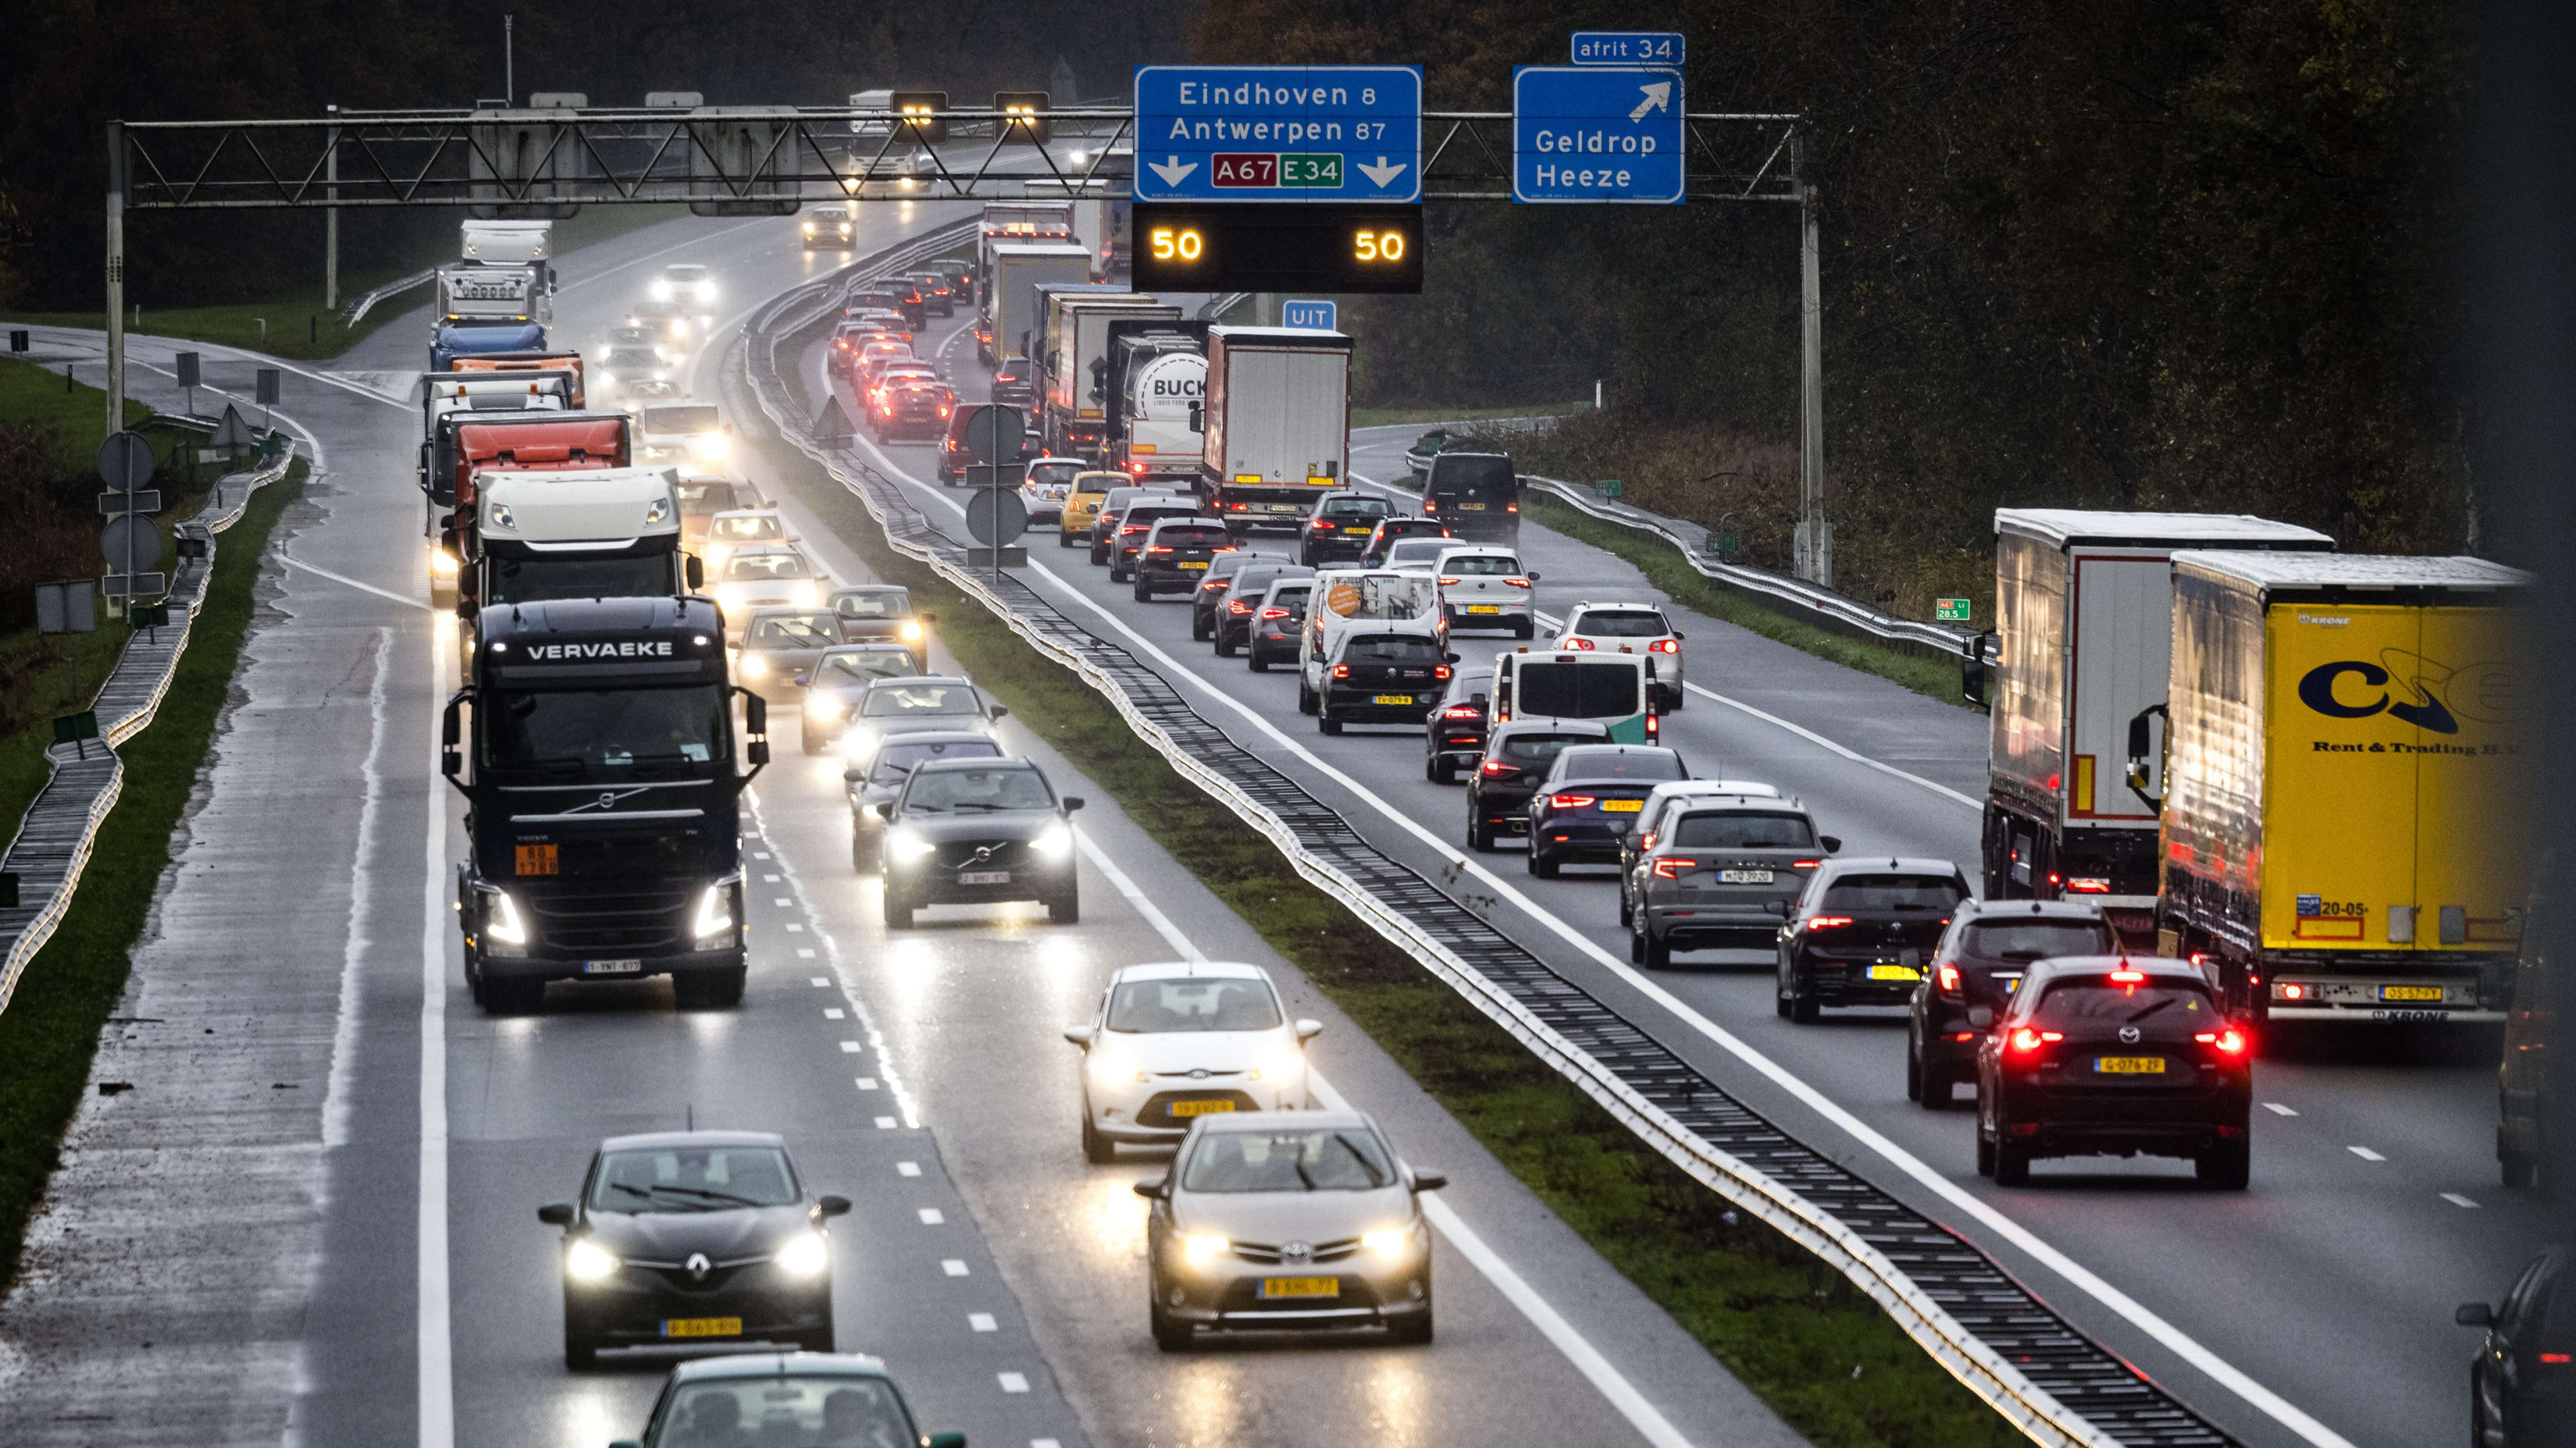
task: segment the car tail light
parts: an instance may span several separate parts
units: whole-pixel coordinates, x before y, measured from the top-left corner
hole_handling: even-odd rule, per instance
[[[1946,995],[1958,995],[1961,990],[1961,975],[1955,963],[1943,963],[1938,967],[1936,982],[1938,991]]]
[[[1517,514],[1519,510],[1517,503],[1507,503],[1506,508],[1507,512]]]
[[[1439,586],[1454,586],[1460,584],[1463,580],[1459,577],[1444,576],[1437,579]]]
[[[2143,972],[2132,969],[2122,969],[2110,972],[2110,980],[2116,983],[2127,984],[2143,983],[2146,977]]]
[[[1434,675],[1435,680],[1446,681],[1452,677],[1453,671],[1449,665],[1435,666]]]
[[[1561,646],[1568,649],[1583,651],[1592,651],[1597,647],[1591,640],[1580,638],[1574,638],[1567,641]]]
[[[1659,716],[1653,713],[1649,713],[1646,718],[1646,732],[1650,740],[1659,737],[1660,725]]]
[[[2025,1027],[2014,1030],[2009,1041],[2010,1048],[2016,1053],[2027,1054],[2037,1052],[2043,1045],[2063,1041],[2063,1034],[2055,1031],[2036,1031]]]
[[[1513,576],[1502,580],[1508,586],[1525,589],[1529,589],[1532,585],[1529,579],[1525,577]]]
[[[1598,801],[1596,796],[1576,794],[1551,794],[1548,799],[1549,807],[1559,809],[1577,809],[1592,806]]]
[[[1349,666],[1345,664],[1335,664],[1331,671],[1331,676],[1338,679],[1345,679],[1349,677]]]
[[[1481,717],[1481,711],[1472,705],[1451,706],[1441,712],[1443,718],[1457,720],[1473,720]]]
[[[1490,760],[1481,765],[1481,772],[1488,777],[1505,777],[1518,772],[1518,767],[1508,762],[1499,760]]]
[[[1438,506],[1436,499],[1424,498],[1422,505],[1426,514],[1435,513]]]
[[[2073,877],[2064,881],[2064,889],[2076,893],[2107,894],[2111,888],[2107,878],[2093,877]]]
[[[948,404],[942,404],[939,409],[939,417],[946,418],[951,415],[952,407]]]
[[[1847,927],[1855,923],[1853,917],[1831,916],[1817,916],[1807,920],[1805,928],[1810,931]]]
[[[2543,1365],[2561,1366],[2570,1365],[2576,1358],[2567,1353],[2539,1352],[2536,1359]]]
[[[1656,878],[1671,880],[1698,868],[1695,860],[1667,858],[1657,860],[1653,863],[1652,872]]]
[[[1814,859],[1800,860],[1791,862],[1791,868],[1796,869],[1812,869],[1818,867],[1822,860]]]
[[[1211,551],[1214,553],[1223,553],[1239,551],[1239,546],[1230,544],[1215,547]]]
[[[1126,525],[1121,527],[1119,531],[1121,536],[1142,533],[1148,530],[1145,525]]]
[[[2195,1041],[2212,1047],[2221,1053],[2230,1056],[2241,1055],[2247,1047],[2247,1040],[2240,1031],[2231,1028],[2222,1031],[2204,1032],[2195,1035]]]
[[[1259,612],[1259,618],[1267,620],[1288,618],[1290,610],[1282,607],[1264,607]]]
[[[1227,605],[1229,613],[1240,616],[1250,614],[1253,610],[1251,605],[1241,600],[1230,600]]]
[[[1678,642],[1671,639],[1660,639],[1652,642],[1649,646],[1649,652],[1671,655],[1678,654]]]

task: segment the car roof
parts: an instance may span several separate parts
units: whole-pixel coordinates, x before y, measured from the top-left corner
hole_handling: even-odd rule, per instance
[[[754,608],[749,615],[750,621],[756,622],[765,618],[780,617],[810,617],[831,616],[831,611],[826,607],[807,607],[784,605],[767,605]]]
[[[1898,873],[1965,877],[1955,861],[1933,857],[1871,856],[1841,857],[1827,861],[1818,871],[1818,879],[1844,874],[1861,873]]]
[[[610,1137],[600,1143],[600,1151],[688,1146],[784,1146],[784,1138],[777,1133],[753,1131],[694,1130],[684,1131],[637,1133]]]
[[[720,510],[710,516],[717,518],[756,516],[780,516],[774,506],[760,508],[742,508]],[[730,481],[728,480],[708,479],[707,481]]]
[[[800,1351],[738,1354],[692,1359],[681,1363],[672,1370],[672,1382],[772,1377],[788,1374],[877,1378],[893,1384],[883,1360],[872,1356],[846,1353],[813,1353]]]
[[[1755,811],[1793,813],[1803,816],[1808,813],[1802,803],[1767,793],[1759,795],[1684,795],[1676,797],[1669,807],[1670,815],[1677,818]]]
[[[1594,735],[1606,741],[1609,737],[1609,726],[1597,720],[1547,717],[1535,718],[1522,717],[1507,721],[1500,726],[1498,734],[1542,733],[1559,734],[1573,732]]]
[[[2136,971],[2159,979],[2206,985],[2207,979],[2201,968],[2186,960],[2153,956],[2096,955],[2047,958],[2033,962],[2025,979],[2025,987],[2034,979],[2043,980],[2064,976],[2097,975],[2120,970]]]
[[[1504,545],[1465,543],[1451,541],[1451,546],[1444,548],[1439,555],[1443,559],[1458,555],[1489,555],[1511,557],[1517,557],[1517,550]]]
[[[1975,900],[1962,902],[1956,919],[2013,917],[2058,920],[2076,920],[2098,924],[2106,919],[2102,906],[2090,901],[2009,899],[2005,900]]]
[[[1240,1112],[1203,1115],[1197,1118],[1199,1131],[1210,1133],[1225,1131],[1265,1131],[1284,1126],[1293,1130],[1365,1128],[1374,1131],[1377,1124],[1366,1113],[1354,1110],[1319,1110],[1284,1112]]]
[[[987,758],[937,759],[924,761],[913,768],[912,775],[916,778],[926,773],[947,772],[1004,767],[1020,769],[1044,776],[1042,769],[1034,762],[1020,757],[1005,754]],[[895,735],[893,739],[917,743],[918,735]]]
[[[1649,799],[1701,794],[1715,796],[1738,796],[1780,798],[1778,790],[1769,784],[1752,781],[1717,779],[1692,779],[1658,784]]]
[[[1575,605],[1575,611],[1604,610],[1631,610],[1663,612],[1665,605],[1650,601],[1586,600]]]
[[[832,645],[825,650],[826,654],[850,654],[872,652],[904,653],[908,655],[910,651],[907,645],[893,639],[877,639]]]
[[[927,684],[955,685],[973,687],[971,679],[957,675],[924,674],[896,679],[878,680],[869,687],[917,687]]]
[[[831,596],[835,598],[865,594],[908,593],[908,588],[903,585],[880,583],[842,585],[834,590]]]
[[[731,557],[736,558],[753,555],[792,554],[802,557],[801,550],[791,543],[781,540],[762,540],[731,549]]]
[[[1199,960],[1193,961],[1141,963],[1120,968],[1111,977],[1112,984],[1130,981],[1193,978],[1270,980],[1267,972],[1257,965],[1243,962]]]
[[[1050,454],[1046,454],[1031,460],[1028,465],[1033,466],[1050,463],[1071,463],[1079,468],[1087,464],[1087,459]]]
[[[897,744],[910,745],[975,743],[999,749],[1001,743],[990,734],[978,729],[942,729],[913,730],[884,736],[879,742],[880,748]]]

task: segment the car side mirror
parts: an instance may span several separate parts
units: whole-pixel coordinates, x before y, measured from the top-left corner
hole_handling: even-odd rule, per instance
[[[1096,1038],[1096,1028],[1088,1025],[1079,1025],[1066,1028],[1061,1034],[1069,1042],[1087,1050]]]
[[[1197,433],[1204,431],[1204,403],[1193,402],[1188,405],[1188,417],[1187,426],[1188,430]]]
[[[857,766],[853,765],[845,768],[842,778],[845,784],[863,783],[865,779],[865,772]]]
[[[996,720],[1009,716],[1010,710],[1005,706],[997,704],[991,708],[991,717]]]
[[[1162,1199],[1168,1195],[1168,1174],[1139,1179],[1134,1183],[1133,1190],[1137,1196],[1153,1199]]]
[[[1448,1178],[1442,1172],[1416,1169],[1412,1173],[1414,1190],[1419,1192],[1442,1190],[1448,1183]]]
[[[1083,809],[1087,802],[1084,797],[1074,796],[1065,796],[1061,802],[1063,810],[1068,814]]]
[[[1470,702],[1479,709],[1488,707],[1490,703],[1489,695],[1484,693],[1477,693],[1471,696]]]
[[[935,624],[937,620],[937,613],[930,611],[923,611],[917,614],[919,621],[925,624]]]
[[[1840,837],[1825,835],[1819,837],[1824,851],[1829,854],[1838,853],[1842,843]]]
[[[2455,1311],[2455,1322],[2458,1326],[2477,1328],[2492,1328],[2495,1323],[2495,1315],[2491,1306],[2483,1301],[2461,1304]]]
[[[875,811],[881,819],[888,821],[893,819],[896,806],[893,802],[886,802],[875,805]]]
[[[1675,631],[1672,636],[1676,642],[1686,641],[1687,635],[1681,632]]]
[[[640,1440],[612,1440],[607,1448],[641,1448]]]
[[[929,1435],[924,1441],[924,1448],[967,1448],[967,1435],[959,1432],[942,1432]]]
[[[835,1194],[827,1194],[818,1198],[815,1203],[816,1209],[822,1217],[829,1218],[847,1215],[853,1208],[851,1201],[846,1197]]]
[[[1322,1022],[1309,1018],[1301,1018],[1295,1022],[1294,1029],[1301,1042],[1312,1039],[1321,1033],[1324,1027]]]
[[[540,1206],[537,1215],[541,1223],[552,1226],[568,1227],[574,1219],[574,1206],[568,1203],[557,1203]]]
[[[1991,1028],[1994,1021],[1994,1012],[1991,1006],[1979,1005],[1971,1008],[1968,1013],[1968,1022],[1972,1028],[1982,1030]]]
[[[1454,665],[1462,661],[1461,656],[1453,652],[1443,654],[1444,662]]]
[[[691,593],[701,592],[704,586],[704,568],[702,559],[696,554],[686,555],[684,569],[686,586]]]

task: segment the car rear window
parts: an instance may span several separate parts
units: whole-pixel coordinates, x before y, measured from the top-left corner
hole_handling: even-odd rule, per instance
[[[910,614],[908,591],[901,589],[842,595],[834,600],[835,611],[846,618],[898,618]]]
[[[1968,925],[1960,946],[1964,953],[1980,957],[2022,960],[2110,953],[2116,945],[2106,924],[2077,920],[2030,919]]]
[[[869,691],[861,712],[867,717],[975,716],[981,715],[981,705],[971,686],[956,684],[904,684],[877,687]]]
[[[1517,558],[1504,555],[1472,555],[1447,559],[1440,565],[1444,573],[1456,576],[1515,576],[1523,572]]]
[[[853,652],[827,654],[817,669],[817,683],[826,687],[834,685],[864,685],[882,678],[916,676],[919,672],[909,651],[898,646]]]
[[[756,648],[816,648],[840,642],[838,621],[830,614],[809,615],[757,619],[752,626],[749,646]]]
[[[1079,462],[1041,462],[1030,466],[1027,470],[1027,481],[1044,485],[1070,484],[1083,469]]]
[[[763,514],[743,517],[717,517],[711,521],[709,532],[712,537],[722,540],[774,540],[785,536],[780,520],[773,516]]]
[[[998,743],[978,740],[919,743],[891,742],[880,748],[869,777],[872,783],[889,784],[901,780],[921,763],[942,759],[1000,758],[1002,753]]]
[[[1379,526],[1381,540],[1390,542],[1398,538],[1420,536],[1441,536],[1446,534],[1446,525],[1436,520],[1425,518],[1386,518]]]
[[[1594,718],[1639,714],[1642,671],[1627,663],[1606,661],[1595,663],[1524,663],[1517,672],[1515,712],[1524,716],[1567,718]]]
[[[1754,849],[1811,849],[1815,838],[1807,819],[1797,815],[1729,811],[1685,815],[1671,827],[1670,844],[1685,848]]]
[[[1966,892],[1953,877],[1890,873],[1845,875],[1829,882],[1820,907],[1831,910],[1950,912]]]
[[[1501,745],[1501,754],[1508,759],[1525,763],[1549,762],[1569,747],[1600,743],[1599,735],[1538,734],[1508,734]]]
[[[1664,781],[1688,778],[1679,757],[1663,751],[1636,751],[1614,748],[1586,748],[1566,751],[1557,771],[1559,779],[1630,779]]]
[[[757,581],[775,579],[801,579],[811,576],[805,561],[799,554],[785,552],[737,553],[726,563],[726,578],[737,581]]]
[[[1444,661],[1444,651],[1437,640],[1418,635],[1383,635],[1351,638],[1344,648],[1344,662],[1381,665],[1435,665]]]
[[[1400,562],[1427,561],[1435,560],[1443,547],[1447,545],[1448,539],[1435,538],[1406,539],[1393,543],[1388,552],[1388,561],[1390,565]]]
[[[1617,638],[1658,637],[1671,631],[1663,615],[1653,610],[1595,610],[1584,613],[1575,632],[1576,636]]]
[[[1332,500],[1322,505],[1319,510],[1322,515],[1334,517],[1360,517],[1381,518],[1389,516],[1393,511],[1391,503],[1382,498],[1358,496]]]
[[[1226,546],[1229,540],[1223,527],[1165,527],[1154,533],[1154,539],[1158,545],[1179,548],[1210,548]]]
[[[2030,1017],[2037,1024],[2065,1029],[2071,1026],[2133,1026],[2157,1029],[2159,1034],[2174,1033],[2189,1034],[2223,1019],[2206,990],[2194,984],[2164,981],[2154,984],[2117,985],[2078,979],[2050,984]]]
[[[1508,457],[1447,454],[1436,459],[1425,491],[1434,496],[1480,497],[1517,496],[1517,483]]]

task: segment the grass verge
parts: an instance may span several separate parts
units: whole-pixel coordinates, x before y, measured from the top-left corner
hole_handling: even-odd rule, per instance
[[[912,588],[917,604],[935,608],[947,648],[1027,726],[1075,761],[1141,826],[1300,969],[1572,1227],[1662,1306],[1790,1424],[1821,1448],[2000,1448],[2023,1440],[1840,1277],[1763,1224],[1737,1218],[1722,1200],[1654,1152],[1403,952],[1298,875],[1262,837],[1180,775],[1078,676],[1044,658],[981,606],[889,547],[863,506],[826,481],[808,497],[880,577]],[[782,466],[811,469],[800,457],[778,451]]]
[[[221,536],[205,602],[156,719],[124,748],[123,792],[102,826],[70,909],[53,937],[30,963],[0,1021],[0,1293],[14,1277],[27,1221],[39,1199],[88,1076],[99,1032],[123,995],[130,958],[171,855],[171,841],[208,751],[254,613],[253,584],[277,519],[301,493],[307,470],[299,461],[286,478],[255,493],[240,522]]]
[[[1879,676],[1946,703],[1960,703],[1959,665],[1954,660],[1927,658],[1834,633],[1751,602],[1720,589],[1690,566],[1675,547],[1659,536],[1592,517],[1548,494],[1524,492],[1524,519],[1616,555],[1636,566],[1654,585],[1684,606],[1840,665]]]
[[[1576,412],[1583,404],[1570,402],[1524,405],[1509,407],[1450,409],[1404,409],[1352,408],[1349,426],[1356,428],[1401,424],[1488,420],[1565,415]]]

